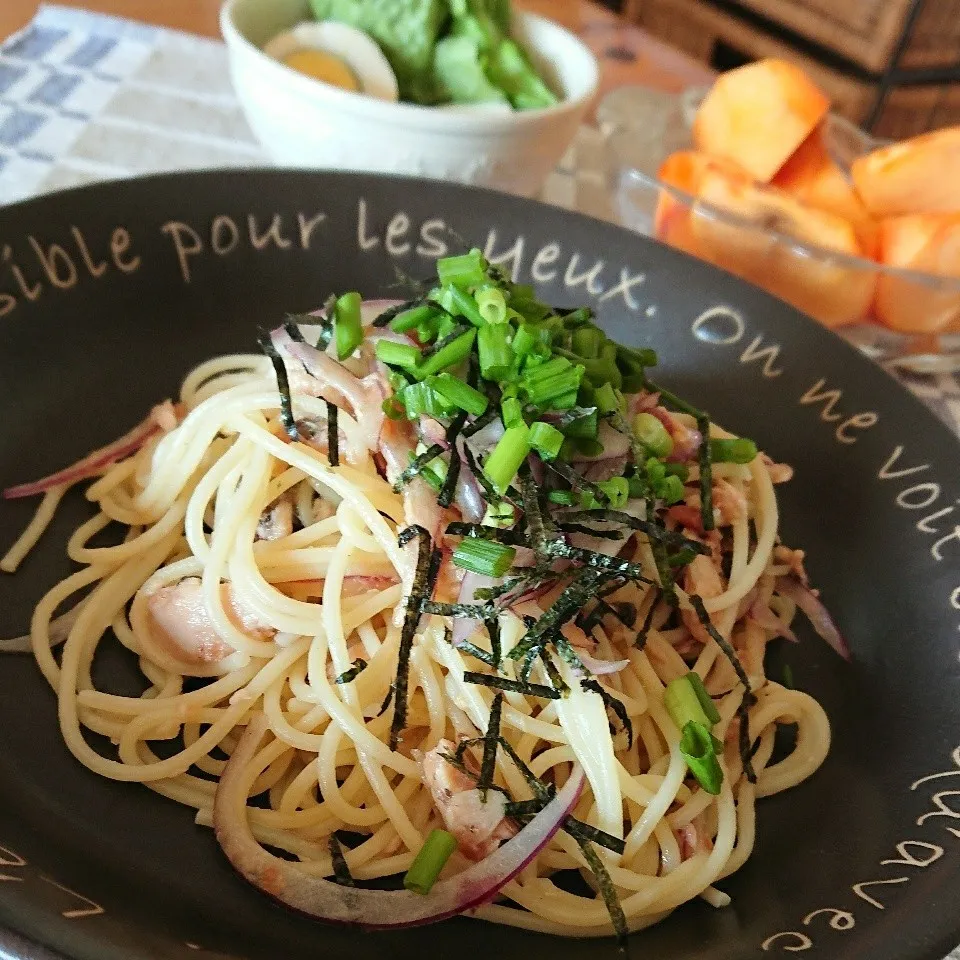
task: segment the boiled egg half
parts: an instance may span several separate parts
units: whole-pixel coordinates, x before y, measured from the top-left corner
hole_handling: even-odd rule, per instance
[[[328,85],[390,101],[397,101],[399,97],[397,79],[387,59],[376,42],[364,32],[348,25],[334,22],[304,22],[270,39],[263,49],[268,56],[303,74]]]

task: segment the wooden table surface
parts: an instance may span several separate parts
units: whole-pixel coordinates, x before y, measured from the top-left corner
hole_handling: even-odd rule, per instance
[[[518,6],[545,15],[578,33],[599,57],[602,69],[601,92],[627,84],[641,84],[676,93],[689,85],[709,83],[713,75],[707,68],[605,9],[587,0],[516,0]],[[211,37],[219,36],[217,16],[221,0],[54,0],[65,6],[81,7]],[[27,23],[35,13],[40,0],[0,0],[0,40]]]

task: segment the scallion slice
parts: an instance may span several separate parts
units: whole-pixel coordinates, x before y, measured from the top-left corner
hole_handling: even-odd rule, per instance
[[[472,329],[467,331],[426,358],[413,372],[418,379],[423,380],[461,362],[469,356],[476,336],[476,331]]]
[[[334,308],[334,331],[338,358],[342,361],[351,355],[363,340],[363,333],[361,319],[361,298],[359,293],[351,292],[343,295],[337,299]]]
[[[443,868],[457,847],[456,839],[448,831],[433,828],[404,877],[403,883],[406,889],[425,896],[430,893]]]
[[[464,538],[453,552],[453,562],[457,566],[478,574],[498,578],[504,575],[513,563],[516,553],[515,548],[492,540],[473,538]]]
[[[546,460],[552,460],[559,454],[565,438],[562,433],[550,424],[538,421],[531,425],[529,436],[530,446],[534,449]]]
[[[514,355],[509,342],[509,325],[492,325],[484,323],[480,328],[477,338],[481,373],[485,379],[493,381],[501,381],[509,375],[514,359]]]
[[[712,721],[705,710],[696,688],[690,678],[692,674],[687,674],[672,681],[668,684],[664,693],[664,705],[673,721],[682,732],[688,723],[693,722],[701,724],[709,730],[716,721]]]
[[[523,416],[522,407],[521,403],[514,397],[507,397],[502,404],[502,419],[505,427],[509,427],[521,425],[525,423]]]
[[[427,381],[434,390],[452,404],[472,415],[479,416],[485,412],[489,402],[487,397],[482,393],[451,374],[444,372]]]
[[[488,282],[487,273],[488,265],[480,250],[475,248],[465,254],[445,257],[438,260],[436,266],[438,279],[443,286],[455,286],[465,289],[479,286]]]
[[[714,739],[707,726],[699,722],[691,720],[683,727],[680,743],[680,751],[693,775],[704,790],[712,795],[719,795],[723,779],[723,773],[718,760]]]
[[[744,465],[753,461],[758,454],[757,446],[752,440],[745,438],[735,438],[731,439],[713,439],[709,440],[711,460],[718,463],[727,462]]]
[[[497,325],[506,323],[508,318],[506,300],[502,291],[494,286],[487,286],[477,291],[474,296],[480,314],[488,324]]]
[[[420,350],[411,344],[404,344],[384,339],[380,339],[376,342],[375,353],[378,359],[389,365],[398,366],[408,369],[414,368],[422,359],[422,354]]]
[[[483,467],[483,472],[497,492],[501,494],[505,493],[530,450],[529,429],[525,424],[507,428],[503,436],[487,459]]]
[[[437,315],[439,311],[433,306],[429,304],[422,304],[403,311],[391,320],[389,325],[392,330],[403,333],[413,329]]]

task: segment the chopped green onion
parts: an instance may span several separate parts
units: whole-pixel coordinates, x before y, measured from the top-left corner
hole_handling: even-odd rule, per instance
[[[598,357],[605,338],[602,332],[596,326],[590,325],[574,329],[572,336],[572,350],[583,358],[592,359]]]
[[[480,311],[474,298],[457,286],[444,287],[442,292],[451,305],[450,312],[458,316],[463,316],[475,326],[480,327],[485,325],[486,321]]]
[[[403,405],[406,412],[407,419],[413,420],[425,415],[436,418],[452,416],[456,411],[456,407],[450,404],[426,382],[409,385],[395,396]]]
[[[567,437],[578,439],[596,439],[598,431],[598,410],[594,408],[584,416],[574,420],[567,426],[564,432]]]
[[[547,378],[538,378],[532,381],[528,378],[521,385],[525,392],[529,402],[542,409],[568,409],[576,405],[577,393],[584,370],[583,366],[568,366],[562,372]],[[550,362],[534,369],[538,372],[545,367],[550,367]]]
[[[445,372],[429,379],[429,383],[438,394],[451,403],[475,416],[482,415],[486,410],[489,402],[486,396],[482,393],[451,374]]]
[[[504,501],[502,502],[488,505],[481,523],[482,526],[487,526],[496,528],[507,529],[513,526],[516,522],[516,511],[512,503]]]
[[[711,458],[712,462],[727,462],[744,465],[753,461],[758,454],[757,446],[752,440],[745,438],[735,438],[731,439],[713,439],[709,440]]]
[[[505,379],[510,372],[514,357],[513,352],[508,340],[509,329],[507,325],[491,325],[484,323],[481,327],[477,337],[481,374],[486,380],[499,381]]]
[[[668,463],[664,465],[667,476],[676,476],[681,482],[685,483],[689,477],[689,469],[685,464],[679,463]]]
[[[669,456],[673,449],[674,444],[671,436],[661,421],[655,415],[645,412],[636,414],[633,424],[633,432],[641,444],[652,454],[656,457],[661,458]]]
[[[689,721],[683,728],[679,749],[691,772],[704,790],[713,795],[719,795],[723,779],[723,773],[718,760],[714,739],[705,725],[696,721]]]
[[[404,887],[408,890],[426,896],[435,884],[444,866],[457,847],[457,841],[448,831],[433,828],[404,877]]]
[[[696,671],[691,671],[687,677],[696,694],[699,701],[711,725],[719,723],[721,718],[714,702],[705,687],[701,677]]]
[[[699,723],[709,730],[715,721],[711,721],[702,703],[697,689],[690,678],[693,672],[675,679],[668,684],[664,693],[663,703],[671,718],[679,730],[683,731],[689,722]]]
[[[595,389],[593,396],[593,403],[597,408],[600,415],[618,412],[621,408],[621,397],[611,383],[603,383]]]
[[[433,317],[439,312],[432,306],[428,304],[422,304],[399,313],[390,323],[390,328],[396,332],[408,332]]]
[[[457,566],[475,573],[496,578],[504,575],[513,563],[516,553],[515,548],[490,540],[475,538],[464,538],[453,552],[453,562]]]
[[[407,368],[415,367],[422,359],[421,350],[410,344],[404,344],[385,339],[380,339],[376,342],[375,353],[378,359],[387,364]]]
[[[483,467],[483,472],[497,492],[501,494],[505,493],[530,450],[529,437],[529,428],[525,425],[506,428],[505,433],[487,459]]]
[[[581,496],[573,491],[557,490],[555,491],[550,491],[548,495],[548,501],[561,505],[570,506],[579,505]]]
[[[418,379],[423,380],[461,362],[469,356],[476,336],[476,331],[471,329],[461,335],[451,342],[441,348],[423,361],[413,372]]]
[[[546,460],[552,460],[558,455],[564,441],[564,436],[558,429],[547,423],[538,421],[531,425],[529,435],[530,446],[534,449]]]
[[[589,307],[580,307],[565,314],[562,319],[563,325],[569,329],[573,329],[583,326],[592,322],[593,312]]]
[[[572,364],[565,357],[555,356],[546,362],[538,365],[525,372],[524,377],[524,385],[528,387],[546,380],[550,379],[572,368]]]
[[[623,477],[614,477],[609,480],[599,482],[597,485],[604,493],[612,508],[617,509],[625,505],[629,497],[629,483],[627,479]]]
[[[337,299],[334,308],[334,327],[338,359],[343,360],[350,356],[363,340],[363,333],[361,319],[361,298],[359,293],[351,292],[343,295]]]
[[[505,427],[509,428],[513,426],[524,425],[524,421],[521,403],[514,397],[509,397],[502,402],[502,419]]]
[[[658,484],[656,490],[657,494],[668,506],[679,502],[685,497],[685,491],[683,481],[676,475],[671,474],[664,477],[662,481]]]
[[[506,301],[503,293],[499,288],[490,286],[476,292],[475,299],[479,312],[487,323],[496,325],[506,323],[508,318]]]
[[[514,337],[513,346],[514,351],[517,356],[524,357],[533,352],[542,342],[537,332],[533,327],[526,323],[521,323]]]
[[[479,249],[473,249],[466,254],[442,258],[437,261],[436,265],[438,278],[443,286],[451,285],[466,289],[479,286],[487,282],[487,274],[488,264]]]

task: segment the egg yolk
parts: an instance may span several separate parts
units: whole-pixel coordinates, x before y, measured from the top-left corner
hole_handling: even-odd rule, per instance
[[[356,77],[344,61],[333,55],[322,51],[311,49],[301,49],[293,52],[285,57],[284,62],[288,67],[320,81],[349,91],[360,91],[361,87]]]

